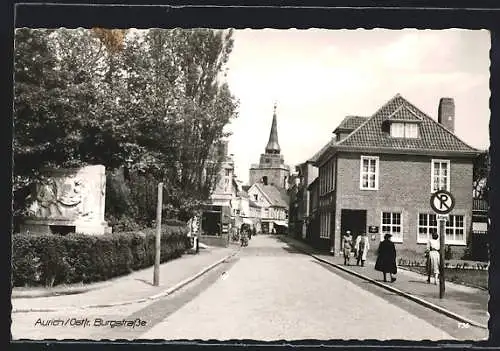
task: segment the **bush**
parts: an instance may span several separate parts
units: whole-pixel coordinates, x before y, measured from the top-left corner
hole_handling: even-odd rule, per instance
[[[129,232],[108,234],[100,236],[93,236],[81,234],[70,234],[65,236],[49,234],[50,235],[18,234],[13,236],[12,264],[13,268],[13,286],[51,286],[61,284],[86,283],[106,280],[118,276],[130,273],[131,271],[146,268],[154,264],[155,246],[154,230],[147,233]],[[161,262],[165,262],[174,258],[180,257],[190,245],[186,227],[168,226],[162,230],[161,249]]]

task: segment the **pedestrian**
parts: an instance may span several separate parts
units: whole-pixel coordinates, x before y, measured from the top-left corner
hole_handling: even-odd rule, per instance
[[[359,265],[361,261],[361,265],[363,268],[367,257],[367,253],[369,249],[369,241],[367,237],[366,233],[362,232],[360,236],[359,234],[356,239],[355,245],[355,249],[357,261],[356,265]]]
[[[248,246],[248,229],[246,224],[242,224],[240,234],[241,246],[244,247],[244,246]]]
[[[378,248],[378,255],[375,266],[375,270],[382,272],[384,281],[385,282],[387,281],[386,276],[390,273],[390,281],[392,282],[396,281],[396,277],[394,276],[397,272],[396,259],[396,252],[394,243],[390,239],[392,234],[384,234],[384,240],[380,244]]]
[[[349,265],[350,261],[350,258],[353,247],[351,232],[347,229],[345,236],[344,234],[342,246],[344,257],[344,265]]]
[[[431,276],[434,276],[434,283],[436,286],[439,274],[440,256],[439,252],[440,248],[439,236],[437,233],[433,233],[431,238],[428,240],[426,252],[427,260],[426,269],[427,267],[427,283],[430,283],[431,279]]]

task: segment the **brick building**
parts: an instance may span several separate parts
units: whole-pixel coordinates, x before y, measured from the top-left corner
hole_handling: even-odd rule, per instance
[[[355,236],[366,230],[373,243],[371,247],[374,251],[385,233],[390,233],[398,251],[424,252],[428,236],[437,230],[436,217],[430,207],[430,195],[438,189],[446,189],[454,195],[457,203],[446,225],[445,241],[456,257],[460,257],[465,249],[471,225],[473,160],[480,152],[459,139],[454,133],[454,99],[442,98],[439,103],[437,122],[398,94],[386,103],[370,117],[347,116],[334,132],[336,137],[315,156],[314,164],[319,168],[319,232],[312,234],[310,238],[315,245],[329,250],[336,255],[340,252],[341,234],[349,229]]]

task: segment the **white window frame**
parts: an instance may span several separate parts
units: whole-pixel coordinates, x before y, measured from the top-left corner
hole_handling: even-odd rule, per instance
[[[426,244],[431,236],[431,229],[435,229],[437,233],[439,229],[439,224],[437,221],[437,217],[435,213],[429,213],[421,212],[417,214],[417,243],[420,244]],[[426,225],[420,225],[420,215],[425,215],[426,217]],[[420,232],[420,228],[425,228],[427,232],[427,236],[424,238],[421,237]],[[436,220],[435,225],[430,225],[430,219],[433,215]]]
[[[452,226],[451,227],[449,219],[448,221],[446,221],[445,231],[446,233],[449,230],[453,231],[453,239],[448,239],[448,235],[445,233],[445,240],[445,244],[458,245],[462,245],[460,246],[466,245],[466,238],[467,232],[466,227],[467,229],[466,222],[466,216],[462,214],[456,214],[452,215],[449,215],[451,221],[452,217],[454,224],[456,223],[456,221],[454,217],[462,217],[463,221],[463,226],[461,227]],[[461,240],[457,240],[455,239],[457,230],[462,230],[463,234],[463,239]]]
[[[393,122],[390,127],[390,131],[391,137],[396,138],[417,139],[419,138],[419,130],[418,125],[417,123],[405,122]],[[414,127],[415,128],[411,129],[416,131],[416,135],[410,135],[409,130],[410,132],[410,126]],[[395,135],[395,131],[401,132],[401,134],[399,135]]]
[[[417,123],[405,123],[404,130],[405,138],[410,139],[418,139],[419,137],[419,128]],[[417,132],[416,133],[415,135],[410,135],[409,130],[410,132],[410,126],[414,127],[413,130]]]
[[[417,215],[417,244],[426,244],[430,236],[429,233],[430,233],[429,229],[435,228],[437,233],[439,230],[439,223],[437,220],[435,226],[429,224],[429,217],[437,214],[433,213],[422,213],[422,212]],[[449,215],[450,218],[459,216],[463,218],[463,227],[450,226],[450,222],[446,220],[445,231],[452,229],[454,238],[449,240],[445,232],[445,245],[458,245],[462,246],[466,245],[467,237],[466,239],[467,232],[466,227],[467,229],[466,222],[466,216],[463,214],[458,213],[458,214]],[[420,227],[428,228],[427,239],[421,239],[419,235],[419,231]],[[421,226],[419,221],[420,217],[418,216],[426,214],[428,219],[426,226]],[[463,230],[463,240],[456,240],[455,238],[457,229],[459,230]],[[453,219],[454,224],[456,219]]]
[[[403,213],[402,211],[396,212],[398,211],[382,211],[380,215],[380,225],[381,233],[380,237],[382,241],[384,237],[384,235],[388,233],[392,235],[391,237],[391,241],[397,243],[403,243],[404,236],[403,233],[404,226],[403,225]],[[384,224],[383,218],[384,213],[389,213],[391,216],[391,223],[389,224]],[[395,214],[399,214],[400,216],[400,224],[398,225],[393,223],[393,215]],[[396,231],[393,231],[393,227],[394,227],[399,225],[400,229],[400,236],[395,236]],[[390,227],[390,231],[384,231],[384,226],[388,226]]]
[[[442,159],[432,159],[431,162],[431,171],[430,188],[431,194],[435,192],[440,189],[434,189],[434,179],[435,163],[445,163],[447,168],[446,188],[444,190],[450,191],[451,166],[450,160]],[[440,175],[439,173],[438,177],[442,177],[441,173]]]
[[[377,156],[361,156],[360,161],[360,167],[359,184],[360,190],[379,190],[379,157]],[[363,170],[363,165],[365,160],[369,161],[368,162],[368,171],[366,174],[369,176],[373,174],[370,170],[370,161],[374,160],[375,162],[375,182],[374,187],[370,187],[370,179],[368,178],[368,187],[363,187],[363,176],[365,173]]]

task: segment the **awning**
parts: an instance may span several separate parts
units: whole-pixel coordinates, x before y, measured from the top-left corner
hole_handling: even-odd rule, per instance
[[[274,225],[275,224],[279,226],[281,226],[288,227],[288,223],[285,221],[274,221]]]

